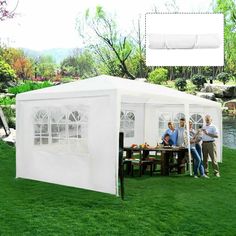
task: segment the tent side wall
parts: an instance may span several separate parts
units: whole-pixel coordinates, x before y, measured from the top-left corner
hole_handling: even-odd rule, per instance
[[[90,92],[86,92],[86,96],[80,96],[80,93],[71,94],[72,98],[57,98],[42,100],[23,100],[18,99],[16,108],[17,118],[16,169],[16,177],[26,178],[69,186],[77,187],[114,194],[118,194],[118,154],[119,110],[119,98],[116,90],[112,90],[105,93]]]

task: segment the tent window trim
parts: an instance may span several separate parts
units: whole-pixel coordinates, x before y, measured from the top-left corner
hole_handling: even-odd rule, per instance
[[[134,138],[135,136],[135,118],[136,120],[135,112],[132,110],[122,110],[120,114],[120,131],[125,133],[124,134],[125,138]]]
[[[44,108],[37,108],[34,114],[34,145],[42,145],[60,143],[68,143],[69,140],[80,141],[84,140],[87,141],[88,131],[88,114],[87,109],[83,109],[79,107],[76,107],[64,109],[52,107]]]

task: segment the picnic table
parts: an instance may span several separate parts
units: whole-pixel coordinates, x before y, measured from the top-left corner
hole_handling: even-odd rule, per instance
[[[185,154],[188,150],[187,148],[179,147],[170,147],[166,146],[168,147],[143,147],[145,148],[139,147],[124,147],[123,151],[127,153],[126,154],[124,160],[126,162],[127,162],[135,160],[138,162],[145,161],[151,161],[150,156],[150,152],[155,152],[155,157],[157,157],[157,153],[160,153],[160,157],[161,175],[165,175],[166,176],[170,174],[171,163],[169,162],[173,161],[174,155],[172,154],[177,153],[178,155],[177,162],[176,166],[178,174],[182,174],[185,173]],[[137,159],[133,159],[133,154],[135,153],[139,154]]]

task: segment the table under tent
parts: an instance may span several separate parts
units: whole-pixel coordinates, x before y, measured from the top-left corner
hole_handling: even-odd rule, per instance
[[[178,124],[179,118],[183,117],[187,120],[191,119],[195,128],[203,124],[204,116],[209,113],[213,118],[214,123],[221,132],[217,141],[218,161],[222,161],[222,117],[221,108],[218,103],[181,92],[163,86],[104,75],[96,77],[19,94],[16,99],[17,124],[16,161],[16,177],[36,180],[93,190],[118,195],[118,166],[119,144],[119,132],[123,131],[125,146],[129,146],[133,143],[140,144],[145,142],[154,146],[159,142],[162,134],[167,127],[167,123],[171,120]]]

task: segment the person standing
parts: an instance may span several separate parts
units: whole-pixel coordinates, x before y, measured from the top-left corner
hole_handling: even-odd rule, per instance
[[[186,143],[185,138],[186,134],[184,133],[186,132],[185,125],[185,118],[181,118],[179,122],[179,127],[177,129],[177,146],[184,147]]]
[[[193,128],[193,125],[191,121],[189,121],[189,128],[190,144],[190,148],[192,156],[194,160],[194,178],[198,178],[198,173],[200,173],[201,177],[210,178],[206,175],[205,174],[204,169],[202,161],[201,152],[197,147],[199,141],[198,134]]]
[[[217,161],[217,155],[216,148],[215,139],[218,138],[218,132],[214,124],[212,124],[212,119],[210,115],[206,115],[205,118],[206,126],[205,124],[202,128],[203,133],[202,140],[202,146],[203,158],[203,162],[205,170],[205,174],[209,175],[207,174],[209,173],[208,162],[208,156],[210,156],[214,173],[216,177],[220,177],[220,173],[219,168]]]
[[[183,173],[183,168],[180,167],[183,166],[184,166],[186,162],[186,160],[185,156],[186,152],[185,148],[186,148],[188,144],[188,141],[187,136],[188,136],[187,132],[185,128],[185,118],[181,118],[179,121],[179,127],[177,129],[177,145],[178,147],[182,147],[183,149],[179,151],[177,156],[178,156],[177,160],[178,168],[178,174]]]

